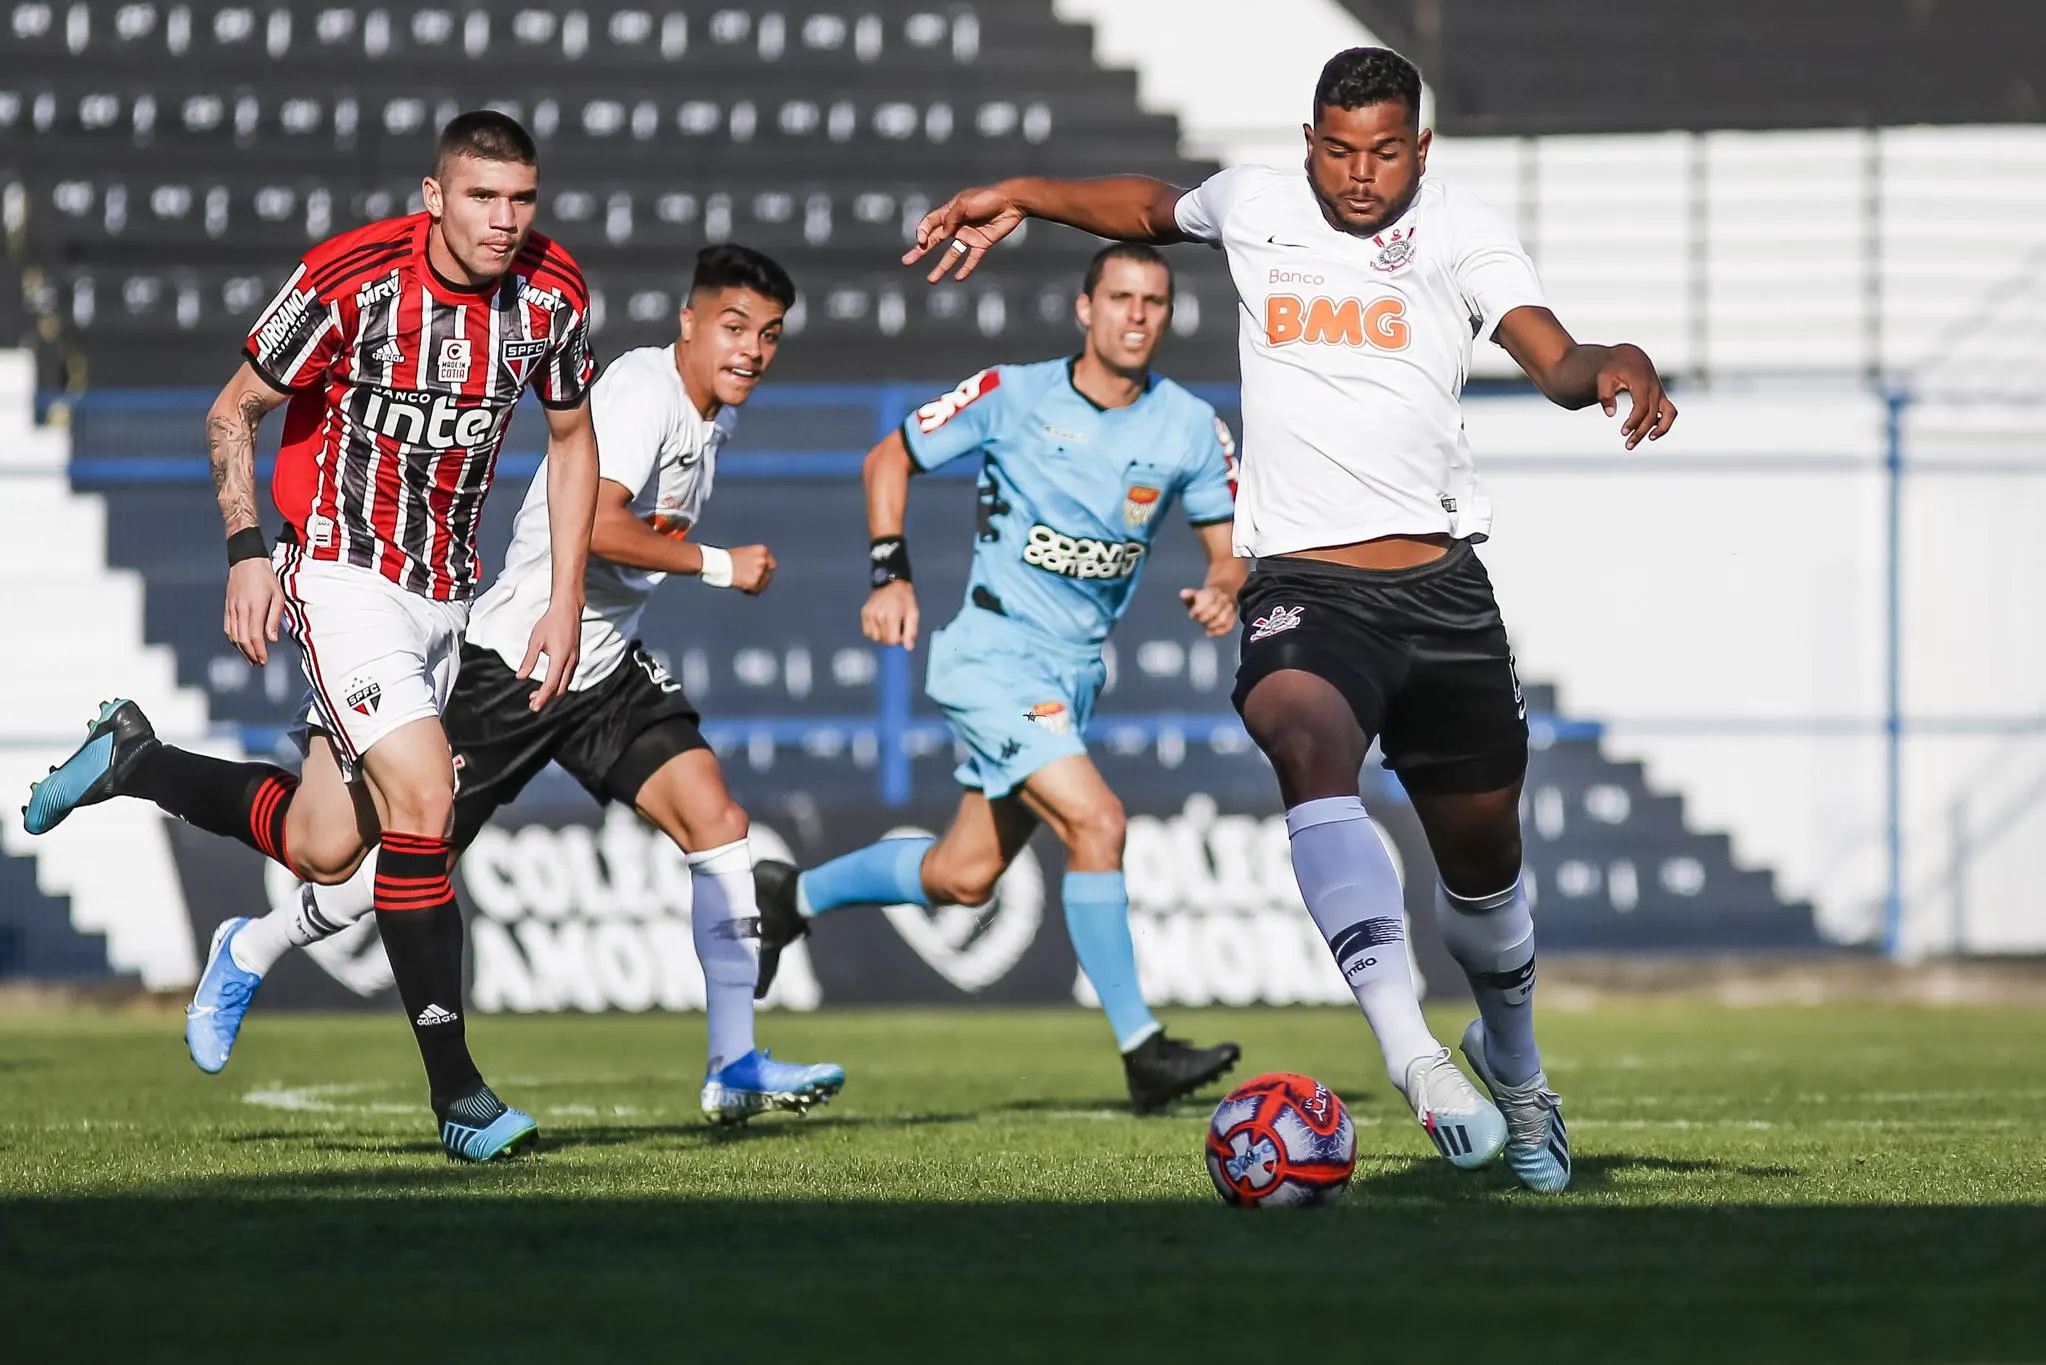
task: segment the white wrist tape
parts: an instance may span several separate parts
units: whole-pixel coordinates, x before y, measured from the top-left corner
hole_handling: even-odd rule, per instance
[[[699,545],[702,561],[699,577],[705,585],[720,588],[732,588],[734,570],[732,556],[727,550],[709,545]]]

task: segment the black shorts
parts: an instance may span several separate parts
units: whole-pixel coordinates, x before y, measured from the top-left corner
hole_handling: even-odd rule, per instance
[[[1345,696],[1366,735],[1380,739],[1386,763],[1409,791],[1480,792],[1506,788],[1523,777],[1528,759],[1525,707],[1501,615],[1485,568],[1467,542],[1460,542],[1439,560],[1402,570],[1369,570],[1295,557],[1261,559],[1239,595],[1244,637],[1233,700],[1240,714],[1252,687],[1275,671],[1301,670],[1327,680]]]
[[[663,764],[682,752],[708,747],[698,727],[699,716],[676,681],[635,640],[617,669],[592,687],[562,694],[537,713],[527,705],[538,683],[520,679],[497,653],[464,643],[455,687],[442,719],[457,766],[454,843],[463,848],[499,808],[511,802],[550,761],[557,762],[599,801],[633,806],[640,788]]]

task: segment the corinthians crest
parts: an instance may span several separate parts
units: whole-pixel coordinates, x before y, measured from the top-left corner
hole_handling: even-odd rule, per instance
[[[1410,226],[1405,229],[1396,229],[1389,233],[1377,235],[1371,240],[1381,249],[1371,263],[1374,270],[1388,273],[1400,270],[1413,260],[1415,229]]]
[[[1123,511],[1126,524],[1133,529],[1148,525],[1156,511],[1161,497],[1161,490],[1155,487],[1140,485],[1134,485],[1127,488]]]

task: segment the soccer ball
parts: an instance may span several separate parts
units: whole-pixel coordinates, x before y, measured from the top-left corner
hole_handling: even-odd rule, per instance
[[[1206,1164],[1217,1192],[1226,1203],[1247,1207],[1301,1207],[1333,1202],[1348,1185],[1354,1169],[1356,1149],[1355,1129],[1346,1108],[1331,1090],[1309,1077],[1290,1073],[1270,1073],[1251,1080],[1231,1091],[1216,1108],[1206,1138]]]

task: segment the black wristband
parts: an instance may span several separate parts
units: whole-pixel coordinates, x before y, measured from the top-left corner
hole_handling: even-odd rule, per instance
[[[244,560],[253,559],[268,559],[270,551],[260,527],[249,527],[231,534],[226,540],[227,556],[230,567]]]
[[[912,582],[912,576],[905,538],[899,536],[873,538],[870,544],[870,584],[872,589],[878,589],[893,581]]]

